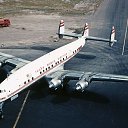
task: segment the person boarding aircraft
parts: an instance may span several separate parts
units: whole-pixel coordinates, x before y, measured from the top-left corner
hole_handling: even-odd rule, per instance
[[[118,82],[116,81],[128,82],[128,76],[120,75],[109,74],[90,72],[86,72],[71,70],[64,70],[62,65],[68,61],[80,51],[85,44],[87,40],[91,40],[108,42],[111,47],[116,41],[115,38],[115,29],[113,25],[112,30],[112,32],[110,38],[111,39],[107,39],[89,36],[89,32],[88,25],[86,22],[84,29],[83,34],[66,34],[65,31],[64,26],[64,22],[65,21],[61,20],[59,26],[59,30],[58,32],[59,38],[63,38],[63,36],[69,36],[73,37],[78,38],[78,39],[68,44],[54,50],[42,56],[31,62],[23,59],[18,58],[14,56],[2,53],[0,53],[0,72],[1,76],[0,81],[0,116],[1,120],[4,116],[3,115],[3,107],[4,103],[8,100],[13,100],[17,98],[19,93],[33,84],[40,79],[44,77],[48,79],[50,79],[50,81],[48,81],[50,89],[55,90],[60,89],[58,88],[63,88],[68,81],[73,80],[78,80],[78,81],[75,86],[77,91],[84,91],[85,88],[93,81],[111,81]]]

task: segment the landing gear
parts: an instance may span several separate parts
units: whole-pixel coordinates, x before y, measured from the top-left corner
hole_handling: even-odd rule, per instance
[[[0,111],[0,119],[3,119],[4,118],[3,111]]]
[[[4,102],[1,102],[0,105],[0,119],[3,119],[4,117],[2,107],[3,109]]]

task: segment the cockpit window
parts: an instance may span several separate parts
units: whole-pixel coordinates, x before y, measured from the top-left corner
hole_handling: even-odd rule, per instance
[[[2,90],[0,90],[0,93],[2,93]]]

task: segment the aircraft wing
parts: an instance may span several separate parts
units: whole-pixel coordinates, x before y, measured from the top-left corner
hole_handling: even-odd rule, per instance
[[[6,67],[6,69],[7,69],[9,73],[13,73],[14,72],[25,65],[30,62],[31,61],[29,61],[19,58],[16,57],[8,54],[2,53],[0,51],[0,68],[2,68]]]
[[[62,71],[57,71],[49,75],[50,76],[47,76],[52,78],[51,82],[54,82],[56,80],[60,80],[62,85],[65,81],[74,80],[78,80],[78,82],[76,84],[76,90],[80,90],[82,91],[93,81],[103,81],[118,82],[128,82],[128,76],[124,75],[120,75],[108,74],[103,73],[87,72],[78,71],[68,70],[60,70]]]

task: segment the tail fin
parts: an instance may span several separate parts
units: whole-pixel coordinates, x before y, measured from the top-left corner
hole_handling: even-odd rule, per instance
[[[83,33],[82,36],[84,37],[88,37],[89,35],[89,27],[87,22],[84,27]]]
[[[64,31],[65,33],[64,20],[61,20],[59,25],[58,34],[58,35],[61,40],[63,37]]]
[[[111,48],[116,41],[115,38],[115,27],[113,25],[110,37],[110,41],[109,45]]]

